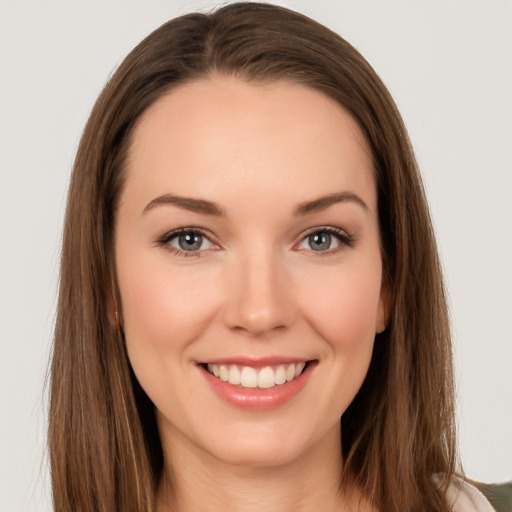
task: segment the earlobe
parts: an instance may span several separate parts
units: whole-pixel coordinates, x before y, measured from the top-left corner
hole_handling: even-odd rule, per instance
[[[375,330],[376,334],[380,334],[386,330],[389,320],[390,305],[391,301],[389,289],[387,286],[383,285],[381,289],[377,314],[376,319]]]

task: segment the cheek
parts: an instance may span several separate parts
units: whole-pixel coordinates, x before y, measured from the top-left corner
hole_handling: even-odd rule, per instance
[[[376,321],[378,316],[380,293],[380,273],[373,271],[371,267],[364,271],[345,274],[341,272],[329,272],[329,279],[325,279],[323,288],[318,286],[318,273],[314,282],[307,283],[307,298],[302,301],[303,316],[307,315],[308,323],[325,342],[323,355],[326,362],[324,368],[325,374],[324,393],[316,398],[317,407],[328,411],[333,422],[339,419],[353,400],[366,377],[370,363],[374,346]]]
[[[199,338],[215,315],[215,305],[218,301],[210,284],[213,280],[205,280],[198,267],[192,272],[182,269],[176,269],[157,261],[140,259],[118,260],[118,278],[123,310],[123,320],[127,351],[130,362],[138,381],[157,408],[171,416],[175,414],[185,416],[185,412],[182,408],[182,400],[191,390],[184,390],[180,378],[191,368],[188,348]]]
[[[123,310],[123,322],[130,358],[135,367],[138,359],[157,359],[184,348],[200,335],[206,325],[215,314],[215,304],[217,300],[210,273],[207,280],[198,266],[193,273],[185,269],[173,268],[155,260],[143,261],[118,259],[118,277]]]
[[[314,279],[304,282],[301,294],[301,307],[304,313],[316,330],[334,347],[342,347],[348,350],[352,348],[356,349],[362,344],[373,344],[380,307],[380,293],[381,283],[380,260],[374,264],[358,267],[351,267],[349,271],[339,270],[326,272],[324,276],[317,273]]]

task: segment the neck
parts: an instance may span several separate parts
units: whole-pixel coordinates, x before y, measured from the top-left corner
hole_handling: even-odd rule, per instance
[[[164,473],[158,493],[158,512],[186,512],[198,510],[209,512],[232,510],[239,512],[253,512],[263,510],[271,510],[275,512],[315,512],[319,510],[326,512],[348,510],[349,504],[344,494],[340,490],[342,465],[341,460],[341,441],[338,427],[329,436],[292,461],[273,466],[243,466],[228,463],[212,456],[191,443],[173,442],[172,447],[164,443],[165,464]],[[358,500],[355,492],[351,494],[351,500]]]

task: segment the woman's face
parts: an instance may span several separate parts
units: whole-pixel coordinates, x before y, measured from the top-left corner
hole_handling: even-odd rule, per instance
[[[339,420],[360,387],[368,370],[375,334],[385,328],[385,293],[383,289],[375,188],[371,160],[361,132],[351,117],[336,103],[314,89],[284,81],[266,84],[253,84],[234,78],[216,76],[179,87],[156,102],[145,114],[136,128],[128,159],[126,182],[120,198],[116,232],[116,260],[127,349],[136,376],[155,406],[163,444],[190,448],[205,456],[236,464],[276,465],[292,461],[321,443],[339,439]]]

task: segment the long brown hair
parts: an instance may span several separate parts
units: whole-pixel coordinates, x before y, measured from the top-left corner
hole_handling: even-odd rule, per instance
[[[209,14],[190,14],[170,21],[153,32],[128,55],[99,96],[84,131],[76,158],[69,191],[64,231],[58,308],[52,365],[49,440],[55,511],[155,511],[155,492],[162,471],[163,457],[152,404],[136,381],[126,355],[122,333],[108,315],[108,300],[119,302],[113,258],[113,244],[117,203],[123,184],[125,158],[135,124],[146,109],[175,86],[216,73],[233,75],[256,82],[284,79],[309,86],[333,98],[352,114],[366,137],[374,162],[385,278],[392,300],[387,330],[377,336],[371,365],[363,386],[342,418],[341,431],[345,478],[355,481],[376,506],[384,511],[449,511],[444,492],[456,468],[452,358],[447,309],[437,251],[423,188],[405,126],[387,89],[365,59],[348,42],[315,21],[289,10],[267,4],[245,3],[228,5]]]

